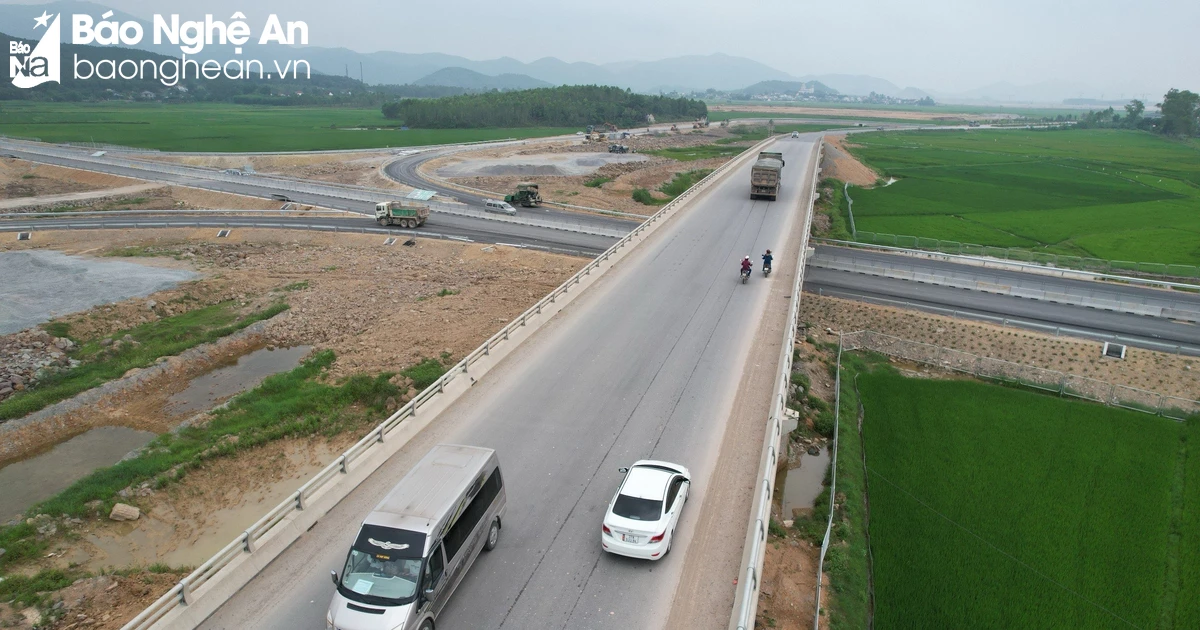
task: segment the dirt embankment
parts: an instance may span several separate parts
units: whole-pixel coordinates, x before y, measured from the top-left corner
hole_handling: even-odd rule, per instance
[[[446,180],[456,184],[493,192],[498,198],[511,193],[519,182],[532,181],[539,183],[541,194],[547,201],[647,215],[655,213],[660,206],[646,205],[633,200],[631,196],[634,188],[646,188],[655,198],[666,199],[656,188],[673,179],[676,173],[699,169],[715,169],[725,162],[727,157],[685,162],[650,155],[646,161],[607,164],[588,174],[573,176],[557,176],[533,175],[454,177]],[[446,167],[476,160],[504,160],[513,164],[520,164],[520,157],[558,153],[590,153],[607,156],[609,142],[591,142],[572,141],[505,147],[458,153],[425,162],[421,168],[424,175],[436,179],[438,171]],[[718,140],[739,138],[723,129],[711,127],[701,133],[660,134],[611,141],[615,144],[624,144],[636,153],[652,150],[689,147],[712,144]],[[740,142],[729,145],[733,148],[748,146],[750,142]]]
[[[11,158],[0,158],[0,200],[7,201],[4,212],[88,211],[181,209],[236,209],[271,210],[280,208],[280,202],[265,199],[179,186],[157,185],[151,182],[82,170],[39,164]],[[29,203],[17,203],[24,200]]]
[[[826,134],[824,152],[821,169],[822,176],[837,179],[855,186],[866,187],[874,186],[880,177],[875,171],[860,161],[849,152],[846,147],[847,135]]]
[[[1124,360],[1101,357],[1102,343],[1067,337],[1058,337],[1006,327],[805,293],[801,302],[801,319],[812,324],[812,332],[822,341],[837,342],[837,337],[824,332],[827,327],[837,333],[868,329],[910,340],[938,345],[983,356],[1064,372],[1184,398],[1197,399],[1200,392],[1200,359],[1130,347]]]
[[[381,170],[384,165],[396,158],[395,151],[367,151],[359,153],[329,153],[282,155],[197,155],[193,156],[167,155],[150,156],[150,159],[192,166],[226,169],[252,170],[259,173],[272,174],[309,180],[383,188],[391,188],[405,192],[412,189],[385,176]]]

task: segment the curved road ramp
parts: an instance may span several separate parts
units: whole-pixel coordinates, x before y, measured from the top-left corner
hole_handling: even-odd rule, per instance
[[[716,627],[747,606],[752,619],[757,586],[734,585],[761,561],[761,536],[746,534],[762,529],[763,497],[761,493],[764,443],[773,450],[779,434],[766,428],[781,367],[779,345],[787,333],[810,206],[818,138],[776,140],[790,167],[777,203],[748,199],[749,162],[770,140],[756,145],[670,204],[504,328],[154,604],[125,628],[322,629],[332,592],[328,571],[340,570],[362,520],[388,490],[436,443],[461,443],[496,449],[504,472],[508,506],[498,547],[475,563],[440,616],[438,627],[498,629]],[[602,553],[600,522],[621,476],[617,469],[639,459],[669,460],[690,467],[694,483],[669,556],[653,564]],[[776,270],[769,279],[757,273],[758,254],[769,247],[776,252]],[[738,281],[738,261],[753,255],[757,271],[746,285]]]

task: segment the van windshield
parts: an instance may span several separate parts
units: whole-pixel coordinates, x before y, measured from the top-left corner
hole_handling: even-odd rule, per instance
[[[369,604],[388,606],[403,605],[415,599],[422,569],[425,534],[370,525],[364,525],[348,555],[339,586],[339,592],[349,599]]]

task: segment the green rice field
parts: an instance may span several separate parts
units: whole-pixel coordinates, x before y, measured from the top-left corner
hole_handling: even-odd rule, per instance
[[[576,133],[576,128],[454,129],[423,129],[399,130],[395,121],[384,118],[379,108],[358,108],[257,106],[214,103],[178,104],[146,103],[63,103],[1,102],[0,107],[0,135],[40,139],[47,142],[93,142],[170,151],[221,152],[249,152],[298,151],[398,147],[551,136]]]
[[[973,130],[965,131],[892,132],[857,134],[850,139],[853,153],[888,178],[897,179],[892,185],[850,189],[856,226],[859,231],[922,237],[999,247],[1018,247],[1054,253],[1113,260],[1200,265],[1200,145],[1130,130]]]
[[[1200,622],[1200,457],[1188,455],[1189,440],[1196,441],[1197,425],[975,381],[911,379],[886,369],[861,374],[857,382],[864,410],[863,431],[870,509],[876,628],[1197,628]]]

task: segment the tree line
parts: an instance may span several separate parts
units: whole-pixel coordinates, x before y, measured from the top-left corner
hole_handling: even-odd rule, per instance
[[[1157,103],[1161,116],[1145,116],[1146,107],[1143,101],[1134,99],[1124,106],[1124,114],[1116,111],[1112,107],[1098,111],[1091,111],[1080,116],[1076,124],[1076,128],[1117,128],[1140,129],[1174,137],[1194,137],[1200,135],[1200,94],[1189,91],[1172,88],[1164,95],[1162,103]]]
[[[647,124],[647,114],[661,121],[688,120],[707,116],[707,106],[700,100],[638,94],[626,89],[603,86],[563,86],[508,92],[494,92],[424,100],[408,99],[386,103],[381,108],[386,118],[399,120],[412,128],[553,127],[579,127],[609,123],[623,127],[641,126]]]

